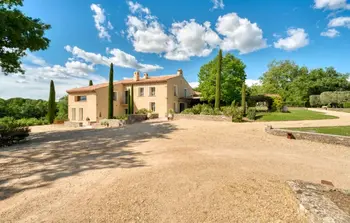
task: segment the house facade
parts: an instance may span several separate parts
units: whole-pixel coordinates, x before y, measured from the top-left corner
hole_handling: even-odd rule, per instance
[[[175,75],[157,76],[151,77],[146,73],[141,77],[138,71],[134,72],[134,78],[114,82],[113,93],[113,116],[123,115],[128,113],[128,91],[133,85],[134,95],[134,112],[144,108],[159,114],[160,117],[165,117],[169,110],[172,109],[177,113],[182,111],[187,108],[195,92],[183,76],[183,72],[180,68]],[[75,122],[81,122],[90,119],[90,121],[95,122],[108,118],[108,83],[104,83],[91,86],[71,89],[67,90],[68,96],[68,116],[70,121]]]

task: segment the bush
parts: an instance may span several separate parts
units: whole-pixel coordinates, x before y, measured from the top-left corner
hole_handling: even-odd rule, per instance
[[[128,115],[126,114],[118,116],[116,116],[115,119],[122,120],[127,120],[128,119]]]
[[[329,105],[327,104],[336,105],[341,105],[345,102],[349,102],[350,100],[350,91],[336,91],[332,92],[328,91],[329,92],[324,92],[320,94],[320,98],[322,105]]]
[[[189,114],[193,115],[194,114],[191,108],[188,108],[184,110],[180,113],[183,114]]]
[[[309,98],[310,106],[313,107],[321,107],[322,105],[320,97],[320,95],[310,95]]]
[[[232,122],[242,122],[243,120],[243,108],[241,107],[233,107],[232,110],[233,113],[232,118]]]
[[[20,125],[20,123],[13,118],[11,117],[5,117],[0,119],[0,147],[3,146],[7,146],[20,141],[24,139],[29,136],[30,129],[28,127],[24,127]]]
[[[256,109],[257,108],[251,107],[249,109],[248,107],[247,114],[247,118],[251,120],[255,120],[256,118],[256,112],[257,114]]]
[[[232,116],[234,112],[233,111],[235,108],[235,106],[223,106],[225,107],[221,107],[222,114],[226,116],[230,116],[230,117]]]
[[[255,106],[256,112],[268,112],[268,107],[266,106],[257,106],[256,108]]]
[[[139,109],[138,112],[137,110],[135,114],[142,114],[146,115],[151,112],[151,111],[145,108],[141,108],[143,109]]]
[[[344,102],[343,104],[343,108],[350,108],[350,102]]]
[[[283,107],[283,101],[281,97],[273,97],[272,110],[272,111],[276,111],[280,112]]]

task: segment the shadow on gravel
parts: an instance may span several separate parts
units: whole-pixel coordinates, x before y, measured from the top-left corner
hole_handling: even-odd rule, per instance
[[[134,151],[131,144],[136,145],[145,142],[153,138],[167,138],[166,134],[170,133],[177,130],[172,123],[140,123],[120,128],[94,129],[60,132],[39,133],[31,135],[28,142],[10,147],[0,149],[0,200],[6,199],[21,191],[50,185],[54,180],[78,174],[84,171],[109,168],[127,168],[142,167],[146,165],[141,158],[144,154]]]

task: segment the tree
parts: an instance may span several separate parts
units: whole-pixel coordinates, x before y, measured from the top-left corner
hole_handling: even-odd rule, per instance
[[[132,111],[131,104],[131,96],[130,89],[127,90],[128,99],[127,104],[128,102],[128,112],[126,113],[131,114],[131,109]]]
[[[51,80],[50,85],[50,89],[48,105],[48,116],[47,114],[48,121],[51,125],[52,124],[55,118],[56,111],[55,92],[55,88],[53,80]]]
[[[219,109],[220,107],[221,89],[221,80],[222,62],[222,51],[221,49],[219,50],[217,66],[216,82],[216,86],[215,101],[215,108]]]
[[[89,86],[93,86],[93,81],[91,79],[89,82]]]
[[[51,26],[42,22],[38,19],[32,18],[27,16],[20,11],[17,6],[23,6],[23,0],[0,0],[0,66],[5,74],[19,72],[24,73],[24,71],[21,67],[21,63],[20,58],[26,55],[26,50],[33,51],[44,50],[48,48],[50,41],[48,38],[44,37],[45,31],[51,28]]]
[[[241,98],[242,102],[241,100],[241,105],[243,109],[243,113],[245,116],[246,112],[246,87],[245,82],[243,82],[242,87],[242,94]]]
[[[113,68],[113,63],[111,63],[110,66],[109,80],[108,95],[108,119],[112,119],[113,117],[113,91],[114,85],[113,87],[113,82],[114,76],[113,78],[114,73]]]
[[[57,110],[58,108],[57,116],[56,118],[60,120],[68,120],[68,97],[67,95],[59,99],[58,103],[57,104]]]
[[[227,105],[231,105],[231,102],[235,100],[240,102],[241,96],[241,92],[242,84],[246,78],[245,70],[245,66],[242,61],[236,58],[231,54],[227,53],[222,59],[221,85],[220,93],[221,97],[221,101]],[[211,103],[215,102],[216,88],[216,79],[217,75],[218,63],[219,55],[216,58],[201,67],[198,75],[199,81],[199,90],[201,93],[202,100],[207,101]]]

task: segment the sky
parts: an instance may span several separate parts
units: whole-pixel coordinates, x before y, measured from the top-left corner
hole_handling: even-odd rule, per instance
[[[88,85],[90,78],[95,84],[108,81],[109,64],[114,63],[114,79],[119,80],[132,77],[134,71],[147,72],[151,76],[173,74],[181,67],[187,80],[193,87],[198,85],[198,73],[201,66],[214,58],[220,48],[226,53],[232,53],[246,64],[247,85],[254,84],[267,69],[268,64],[274,60],[293,60],[299,65],[311,68],[322,68],[332,66],[342,73],[350,72],[350,0],[178,0],[140,0],[136,1],[114,0],[62,0],[58,1],[38,0],[25,0],[21,9],[25,14],[34,18],[39,18],[53,27],[45,34],[51,41],[48,49],[44,51],[31,52],[21,61],[26,74],[10,74],[6,76],[0,72],[0,98],[20,97],[38,99],[49,99],[49,81],[54,79],[57,97],[65,96],[67,89]]]

